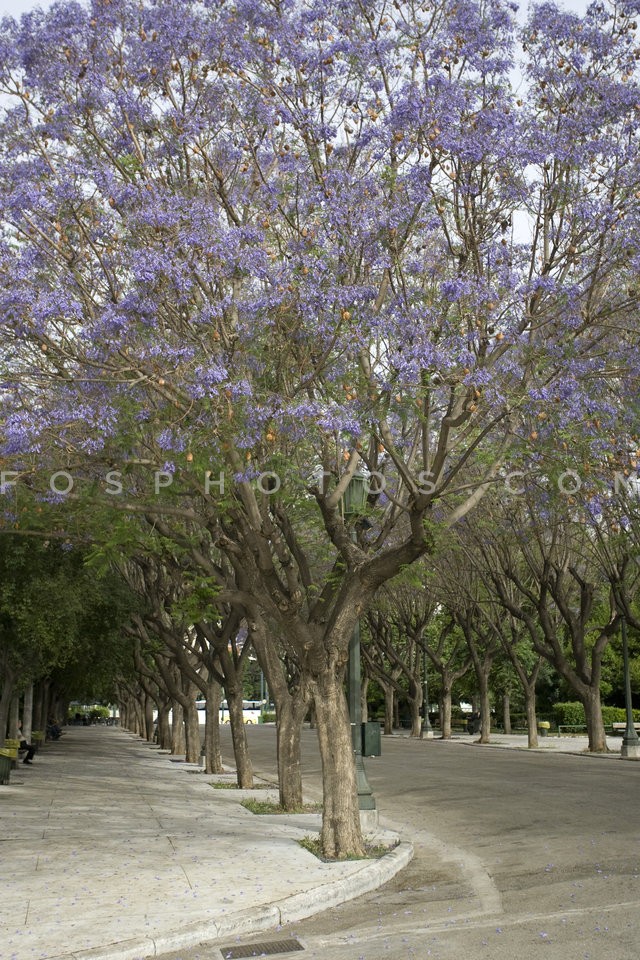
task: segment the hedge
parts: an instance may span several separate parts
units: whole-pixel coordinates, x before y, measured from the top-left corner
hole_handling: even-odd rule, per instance
[[[583,704],[579,702],[563,702],[554,704],[553,709],[557,724],[569,726],[574,725],[586,725],[586,720]],[[626,722],[626,713],[625,709],[620,707],[602,705],[603,724],[609,725],[615,722]],[[633,710],[634,721],[640,722],[640,710]]]

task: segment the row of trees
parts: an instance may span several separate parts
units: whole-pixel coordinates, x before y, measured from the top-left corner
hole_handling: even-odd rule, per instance
[[[12,530],[56,531],[118,572],[143,607],[127,624],[132,647],[147,651],[160,643],[156,674],[171,682],[189,704],[200,663],[235,704],[244,653],[231,642],[243,621],[277,704],[281,791],[298,796],[297,738],[301,716],[314,704],[325,786],[322,845],[328,857],[363,851],[344,678],[349,640],[379,591],[418,561],[426,561],[429,583],[449,549],[452,591],[466,594],[466,539],[454,551],[449,541],[506,473],[543,484],[587,464],[593,484],[581,497],[593,505],[630,465],[637,443],[637,380],[640,177],[633,4],[594,4],[583,17],[544,6],[519,30],[508,2],[428,3],[250,0],[241,4],[159,2],[96,0],[86,8],[68,1],[1,25],[0,268],[4,517]],[[507,589],[510,619],[539,643],[550,585],[537,598],[526,579]],[[458,628],[491,632],[478,582]],[[364,468],[374,482],[360,517],[345,507],[356,472]],[[239,768],[246,771],[241,727],[233,725]],[[586,589],[583,618],[565,627],[578,635],[591,613]],[[215,715],[215,686],[204,691]],[[476,547],[491,551],[491,531]]]
[[[24,737],[28,740],[32,729],[44,731],[49,718],[66,719],[69,701],[80,696],[85,703],[108,699],[114,695],[114,676],[131,671],[129,654],[122,640],[122,629],[134,609],[135,599],[115,574],[96,576],[96,571],[86,565],[87,555],[71,543],[54,538],[45,539],[4,532],[0,537],[0,737],[15,736],[19,715],[22,720]]]

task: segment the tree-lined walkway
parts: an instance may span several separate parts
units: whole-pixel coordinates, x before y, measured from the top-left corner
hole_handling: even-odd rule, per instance
[[[117,727],[69,727],[63,739],[40,750],[32,767],[14,772],[10,786],[0,787],[0,817],[2,892],[0,916],[0,953],[15,960],[66,959],[81,953],[84,960],[102,957],[149,957],[169,948],[230,935],[250,918],[261,918],[275,928],[279,915],[276,904],[306,891],[322,903],[344,877],[355,890],[363,872],[379,865],[374,861],[325,864],[294,842],[306,832],[280,819],[257,817],[239,805],[236,791],[211,789],[211,780],[192,765],[172,761],[148,744]],[[326,884],[320,897],[316,888]]]

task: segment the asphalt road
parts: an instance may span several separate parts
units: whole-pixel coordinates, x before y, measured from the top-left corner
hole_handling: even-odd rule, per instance
[[[277,936],[298,937],[306,950],[279,956],[315,960],[478,960],[529,960],[538,956],[554,960],[639,960],[640,948],[640,764],[615,759],[508,750],[476,745],[469,739],[451,743],[383,737],[382,756],[365,762],[382,821],[415,844],[415,858],[406,870],[376,892],[287,928]],[[256,771],[273,776],[275,733],[269,726],[248,730]],[[313,731],[303,732],[303,769],[307,791],[318,796],[320,767]],[[169,955],[164,960],[207,960],[221,956],[215,948]],[[254,940],[264,942],[275,938],[264,933]]]

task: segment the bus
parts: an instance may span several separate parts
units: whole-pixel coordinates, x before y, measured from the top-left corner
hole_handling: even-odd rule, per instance
[[[245,724],[257,724],[265,705],[263,701],[255,700],[243,700],[243,720]],[[219,719],[221,723],[229,724],[229,715],[227,701],[223,700],[220,706]],[[196,700],[196,707],[200,710],[206,709],[206,700]]]

